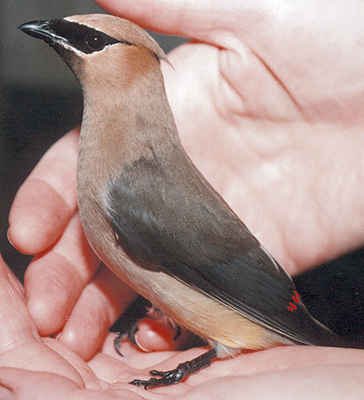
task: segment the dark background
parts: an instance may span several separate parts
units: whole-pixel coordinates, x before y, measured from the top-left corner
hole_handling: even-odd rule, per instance
[[[8,243],[7,236],[9,210],[17,190],[43,154],[57,139],[81,122],[82,110],[82,98],[80,90],[72,74],[59,59],[57,55],[41,42],[28,37],[16,29],[19,25],[32,20],[53,18],[102,11],[91,1],[48,1],[45,5],[41,0],[19,1],[1,0],[0,9],[0,104],[0,251],[9,265],[21,280],[31,257],[20,254]],[[295,279],[298,291],[312,314],[318,319],[354,345],[364,345],[364,276],[363,271],[364,249],[359,250],[320,267]],[[166,52],[183,41],[180,38],[169,38],[157,34],[157,39]]]

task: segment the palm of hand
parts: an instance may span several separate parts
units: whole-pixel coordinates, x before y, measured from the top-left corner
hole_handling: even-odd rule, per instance
[[[309,29],[299,29],[302,16],[295,8],[295,14],[272,13],[255,28],[251,16],[223,28],[224,34],[209,32],[202,39],[211,44],[188,43],[172,52],[170,59],[176,70],[165,66],[164,71],[170,101],[184,146],[196,165],[211,183],[223,196],[252,231],[290,273],[297,273],[358,246],[363,243],[361,203],[363,160],[361,152],[363,137],[359,132],[362,119],[364,74],[360,67],[358,50],[354,45],[362,32],[343,25],[339,14],[325,26],[321,17],[326,7],[317,3]]]
[[[246,396],[252,399],[267,398],[268,393],[274,393],[277,398],[291,397],[293,393],[302,398],[338,399],[345,398],[347,390],[358,395],[362,393],[361,385],[356,384],[360,381],[360,368],[353,366],[353,361],[363,363],[363,357],[360,353],[349,350],[295,346],[279,347],[269,350],[244,354],[233,359],[214,362],[210,367],[199,372],[177,385],[145,391],[127,383],[136,377],[147,377],[150,369],[167,370],[186,360],[196,356],[204,350],[194,349],[184,352],[170,352],[142,353],[127,342],[123,344],[124,359],[115,356],[113,345],[113,334],[107,339],[102,351],[86,363],[66,347],[53,339],[47,339],[42,342],[36,337],[27,334],[22,336],[25,340],[13,340],[12,349],[8,350],[3,340],[0,340],[1,354],[0,382],[4,387],[9,388],[18,400],[45,398],[62,400],[75,398],[89,400],[95,398],[105,400],[125,398],[132,399],[162,399],[167,397],[171,399],[210,399],[212,392],[216,398],[241,398]],[[32,323],[30,318],[19,320],[19,313],[13,313],[14,318],[4,320],[6,326],[31,327]],[[336,381],[327,386],[327,382],[333,376],[339,376]],[[17,309],[22,308],[18,302]],[[16,302],[21,301],[19,297]]]
[[[362,394],[362,388],[357,384],[359,371],[353,366],[353,362],[363,363],[363,354],[355,350],[291,346],[279,347],[264,351],[245,353],[233,359],[214,362],[212,366],[197,373],[178,385],[146,391],[126,383],[137,377],[145,378],[151,369],[167,370],[182,362],[195,357],[204,350],[195,348],[185,352],[166,352],[144,353],[137,349],[126,340],[122,345],[121,351],[126,355],[123,359],[116,355],[113,344],[114,335],[110,334],[105,342],[102,350],[87,363],[60,342],[49,338],[41,339],[38,334],[26,307],[21,286],[1,259],[0,262],[1,289],[0,304],[0,325],[2,326],[0,338],[0,393],[4,396],[10,390],[17,399],[41,398],[58,399],[114,399],[119,398],[140,399],[144,398],[155,399],[167,397],[173,399],[210,399],[213,392],[216,398],[232,398],[246,396],[257,399],[262,398],[272,391],[281,398],[293,394],[310,398],[316,393],[320,394],[320,398],[344,398],[348,387]],[[323,393],[322,388],[330,374],[337,374],[341,377]]]

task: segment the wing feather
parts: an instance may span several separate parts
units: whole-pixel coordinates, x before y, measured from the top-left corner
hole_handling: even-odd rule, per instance
[[[290,277],[280,265],[259,243],[221,198],[205,181],[195,183],[191,178],[171,176],[154,161],[142,159],[132,165],[129,173],[125,172],[110,188],[109,194],[110,202],[109,213],[114,228],[124,249],[131,258],[140,263],[162,269],[192,287],[208,295],[252,320],[296,341],[307,344],[318,344],[335,341],[334,334],[311,317],[303,303],[293,299],[296,289]],[[296,309],[290,311],[289,306],[292,301]]]

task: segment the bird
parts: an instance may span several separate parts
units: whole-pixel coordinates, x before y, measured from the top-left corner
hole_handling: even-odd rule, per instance
[[[208,342],[211,348],[197,358],[180,364],[171,371],[150,371],[151,376],[148,380],[134,379],[131,384],[148,388],[174,384],[205,367],[209,366],[213,360],[235,356],[245,349],[258,350],[278,345],[292,345],[296,344],[341,347],[347,347],[346,342],[310,315],[291,278],[285,270],[261,244],[224,200],[197,169],[183,148],[166,94],[160,65],[163,60],[168,62],[167,56],[153,38],[139,26],[125,19],[105,14],[87,14],[25,23],[19,27],[26,34],[43,40],[57,52],[78,79],[83,92],[84,108],[79,141],[77,172],[77,193],[79,210],[84,231],[91,246],[102,262],[124,281],[152,303],[155,308],[177,324],[188,329]]]

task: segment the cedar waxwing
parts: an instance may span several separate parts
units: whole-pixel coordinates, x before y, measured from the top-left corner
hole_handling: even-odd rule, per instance
[[[176,383],[192,373],[209,365],[213,359],[233,356],[243,349],[262,349],[281,344],[299,344],[347,347],[337,336],[311,316],[302,302],[291,279],[280,264],[266,251],[243,223],[197,170],[183,149],[167,99],[160,67],[160,60],[167,60],[165,54],[154,40],[142,29],[129,21],[112,16],[97,14],[76,16],[59,19],[26,23],[19,28],[31,36],[42,39],[52,47],[68,65],[80,82],[84,97],[84,110],[79,145],[77,179],[79,209],[85,233],[92,247],[101,260],[116,274],[170,318],[208,341],[213,348],[192,361],[181,364],[174,370],[165,372],[151,371],[153,377],[146,381],[137,379],[130,383],[146,388]]]

